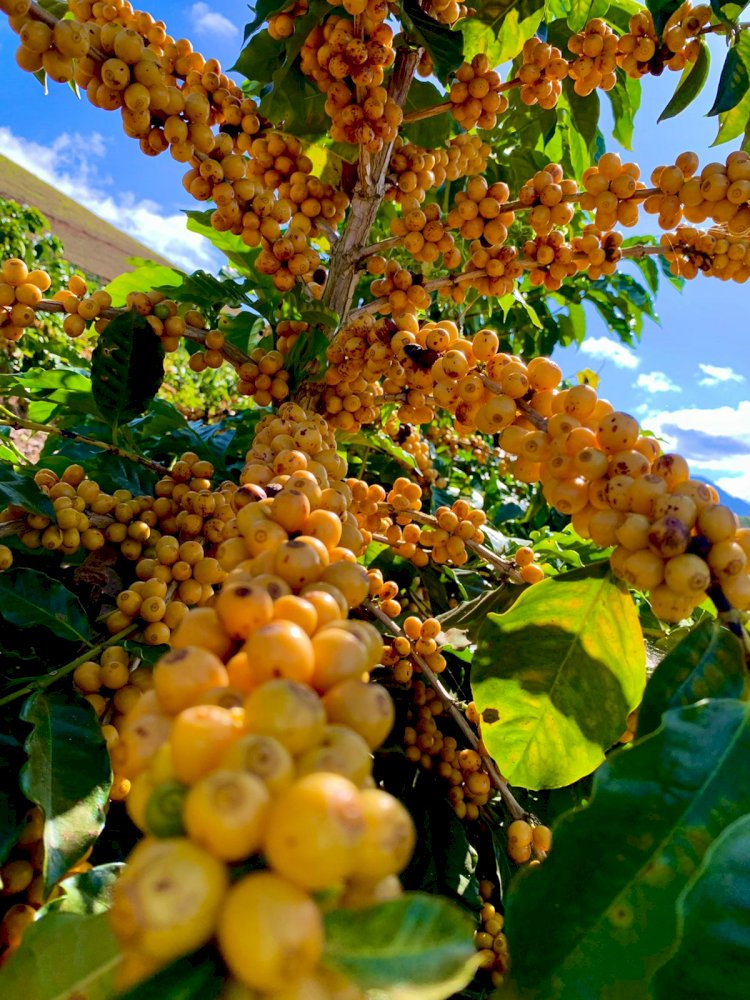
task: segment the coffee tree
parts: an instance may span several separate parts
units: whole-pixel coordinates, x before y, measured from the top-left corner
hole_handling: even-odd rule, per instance
[[[7,357],[1,423],[44,440],[34,466],[8,432],[0,439],[3,774],[0,848],[2,996],[342,1000],[369,998],[743,997],[750,942],[742,892],[750,855],[747,681],[750,533],[685,462],[599,394],[590,372],[569,383],[548,355],[556,345],[582,340],[589,306],[628,344],[639,336],[660,281],[746,280],[750,274],[750,155],[740,148],[711,164],[678,149],[648,178],[607,148],[599,126],[601,91],[611,103],[615,139],[628,148],[641,90],[655,74],[677,73],[664,118],[684,112],[706,83],[709,35],[723,36],[728,50],[714,107],[722,142],[747,136],[750,56],[739,4],[619,0],[460,4],[452,0],[260,0],[232,76],[129,2],[0,0],[18,40],[17,66],[119,115],[136,157],[167,154],[183,165],[189,227],[209,239],[228,261],[218,275],[142,263],[101,289],[70,269],[52,272],[14,246],[1,265],[0,332]],[[45,363],[21,363],[22,345],[52,314],[72,341],[84,335],[95,345],[75,366],[53,350]],[[222,397],[204,420],[174,404],[174,382]]]

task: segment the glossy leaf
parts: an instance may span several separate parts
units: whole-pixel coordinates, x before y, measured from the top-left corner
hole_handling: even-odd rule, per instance
[[[587,22],[593,18],[602,18],[607,12],[610,5],[609,0],[571,0],[570,7],[570,11],[567,21],[568,25],[573,32],[577,32],[581,30]]]
[[[738,818],[750,810],[750,784],[740,780],[750,752],[750,705],[732,700],[717,700],[666,712],[661,729],[612,756],[596,775],[590,806],[565,814],[554,827],[555,847],[542,866],[522,872],[511,885],[506,907],[506,931],[513,960],[513,984],[507,994],[550,1000],[580,1000],[583,996],[609,1000],[649,996],[647,983],[669,955],[678,934],[675,903],[714,840]]]
[[[715,139],[712,145],[715,146],[731,141],[745,133],[750,121],[750,89],[733,109],[719,115],[719,128]]]
[[[161,385],[164,375],[164,350],[160,340],[143,317],[134,312],[126,312],[111,321],[100,335],[92,356],[91,366],[93,395],[99,412],[110,425],[116,426],[126,423],[145,412]]]
[[[427,148],[432,148],[443,145],[447,142],[453,131],[452,118],[451,114],[446,113],[408,124],[403,127],[403,133],[412,142]],[[407,113],[434,106],[443,102],[445,98],[433,83],[417,80],[411,84],[404,106],[404,112]]]
[[[0,617],[9,623],[27,629],[43,628],[68,641],[80,642],[89,640],[90,630],[88,619],[78,598],[59,581],[41,572],[18,566],[0,574]]]
[[[258,0],[252,6],[248,5],[252,15],[252,20],[246,24],[244,37],[246,39],[271,16],[283,10],[288,6],[288,0]]]
[[[78,861],[97,838],[103,827],[112,774],[109,756],[96,714],[87,702],[65,690],[39,693],[31,696],[24,705],[21,718],[34,727],[26,742],[28,758],[21,775],[22,790],[29,800],[40,806],[45,818],[43,841],[45,849],[43,873],[46,893]]]
[[[476,870],[478,857],[476,849],[469,843],[465,828],[446,799],[436,798],[433,782],[425,782],[424,794],[411,805],[417,827],[417,848],[409,865],[401,877],[405,888],[418,890],[455,899],[475,911],[481,907]]]
[[[101,865],[62,880],[60,887],[64,892],[44,907],[45,912],[58,911],[83,915],[92,915],[105,912],[110,909],[112,900],[112,890],[117,879],[125,867],[124,863],[115,862]]]
[[[153,976],[117,996],[117,1000],[217,1000],[223,993],[226,986],[226,974],[213,950],[203,949],[169,964]]]
[[[54,508],[47,495],[40,490],[33,478],[33,470],[25,471],[16,471],[10,466],[4,463],[0,465],[0,494],[4,506],[12,505],[21,507],[30,512],[50,517],[54,516]]]
[[[114,972],[121,959],[120,949],[110,928],[107,915],[83,916],[66,912],[50,913],[29,926],[18,951],[0,973],[2,995],[7,1000],[71,1000],[85,997],[85,1000],[110,1000],[114,993],[113,980]]]
[[[336,909],[325,916],[326,940],[323,962],[352,979],[362,989],[379,989],[395,995],[402,989],[431,990],[428,995],[436,1000],[451,996],[472,979],[476,964],[473,942],[474,920],[459,908],[445,899],[421,893],[407,893],[396,899],[365,910]]]
[[[133,270],[125,272],[114,279],[104,288],[112,296],[112,306],[116,308],[124,306],[129,292],[147,292],[155,288],[164,286],[175,287],[179,286],[185,277],[185,273],[175,268],[156,264],[149,261],[143,261]],[[133,263],[138,259],[134,258],[128,262]]]
[[[641,98],[641,81],[631,79],[622,70],[618,69],[616,86],[607,93],[612,109],[614,120],[613,137],[629,151],[632,147],[635,116],[640,106]]]
[[[518,595],[517,588],[510,586],[500,586],[481,594],[467,602],[462,602],[454,608],[438,616],[439,620],[444,631],[451,629],[465,630],[470,639],[475,640],[486,620],[487,616],[490,612],[501,613],[514,603]]]
[[[669,709],[689,705],[708,697],[741,698],[748,682],[742,645],[738,638],[714,619],[698,625],[661,661],[648,682],[638,714],[638,734],[639,738],[655,730],[660,724],[663,713]]]
[[[674,94],[658,118],[659,122],[675,116],[687,108],[701,92],[708,76],[710,61],[710,57],[707,45],[703,42],[700,46],[698,57],[694,63],[689,63],[682,75]]]
[[[661,36],[664,27],[671,16],[681,6],[682,0],[647,0],[646,7],[652,14],[657,34]]]
[[[492,756],[511,784],[531,789],[560,787],[591,773],[604,760],[604,750],[612,746],[626,728],[627,714],[640,702],[645,680],[645,652],[636,610],[628,591],[611,576],[605,563],[543,581],[525,591],[509,611],[502,615],[490,614],[481,632],[472,666],[472,693],[482,720],[482,736]]]
[[[744,1000],[747,996],[747,976],[750,960],[750,814],[737,820],[723,832],[707,852],[700,867],[677,903],[681,930],[679,946],[673,956],[658,972],[654,981],[654,1000],[672,1000],[676,997],[688,997],[692,1000]]]
[[[498,66],[517,57],[526,41],[535,34],[544,16],[544,4],[536,0],[526,0],[507,12],[495,33],[478,17],[469,17],[461,19],[459,25],[464,41],[464,60],[469,61],[477,54],[486,54],[492,66]]]
[[[446,84],[449,76],[463,63],[463,35],[458,31],[452,31],[449,26],[438,21],[424,12],[415,0],[402,0],[401,15],[405,31],[413,42],[424,47],[431,59],[436,77]]]
[[[727,53],[718,85],[716,97],[708,115],[713,116],[730,111],[739,105],[742,100],[747,94],[750,87],[750,39],[745,32],[741,32]]]
[[[21,373],[8,375],[0,375],[0,396],[16,396],[30,401],[28,412],[30,419],[45,421],[52,418],[62,409],[66,415],[75,414],[94,414],[96,410],[91,390],[91,382],[88,377],[77,371],[66,369],[49,369],[31,368]]]
[[[258,252],[249,250],[240,237],[230,232],[221,232],[214,229],[211,224],[210,219],[212,214],[211,210],[204,211],[190,210],[185,212],[188,219],[187,229],[203,236],[207,239],[218,249],[226,255],[228,259],[242,271],[253,273],[254,281],[256,277],[253,268],[253,262]]]

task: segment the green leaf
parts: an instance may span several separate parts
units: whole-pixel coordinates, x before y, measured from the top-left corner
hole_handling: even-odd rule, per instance
[[[438,616],[443,631],[450,629],[458,629],[465,630],[469,638],[474,641],[490,612],[502,613],[515,601],[518,595],[518,589],[511,586],[501,586],[481,594],[468,602],[462,602],[454,608]]]
[[[68,4],[59,0],[39,0],[39,6],[59,19],[63,19],[69,11]]]
[[[94,414],[96,410],[91,390],[91,380],[81,373],[70,369],[51,369],[31,368],[22,373],[9,375],[0,375],[0,396],[17,396],[31,401],[28,414],[30,419],[45,421],[53,416],[62,408],[66,414]]]
[[[283,10],[288,6],[288,0],[258,0],[252,6],[247,5],[253,16],[251,21],[246,24],[244,36],[246,39],[273,15]]]
[[[326,96],[295,66],[284,72],[283,82],[274,84],[273,88],[263,99],[260,105],[260,113],[277,125],[283,125],[284,131],[308,140],[317,140],[325,134],[330,124],[330,119],[325,110]]]
[[[691,630],[685,638],[663,658],[648,682],[638,714],[638,737],[647,735],[660,725],[662,715],[666,710],[692,704],[704,698],[714,697],[741,698],[747,684],[747,676],[742,645],[737,637],[715,620],[703,622]]]
[[[25,701],[21,718],[35,727],[26,742],[28,760],[21,773],[22,790],[29,800],[39,805],[44,815],[44,885],[46,894],[72,865],[77,862],[94,842],[103,828],[112,775],[109,756],[98,719],[90,704],[63,690],[37,693]]]
[[[710,0],[710,5],[713,12],[720,21],[726,24],[733,24],[747,5],[743,2],[734,2],[734,0]]]
[[[226,986],[226,974],[214,950],[203,949],[171,963],[154,975],[123,993],[117,995],[117,1000],[215,1000],[222,995]]]
[[[91,360],[92,386],[97,408],[104,419],[112,426],[121,425],[144,413],[160,387],[164,376],[164,350],[160,340],[143,317],[129,310],[111,321],[100,335]]]
[[[308,307],[306,306],[300,309],[300,318],[312,326],[317,326],[327,329],[336,329],[340,321],[339,315],[334,311],[322,305],[315,304]]]
[[[647,0],[646,7],[652,14],[656,30],[658,36],[661,37],[664,27],[671,16],[681,6],[682,0]]]
[[[458,22],[464,39],[464,60],[469,61],[476,55],[481,53],[486,54],[492,66],[498,66],[516,58],[520,53],[526,41],[535,34],[545,15],[545,6],[542,0],[525,0],[506,13],[494,33],[480,17],[465,17]]]
[[[159,265],[147,261],[141,263],[133,270],[125,272],[114,279],[104,288],[112,296],[112,306],[117,308],[125,305],[129,292],[147,292],[157,287],[166,286],[174,287],[181,285],[186,273],[175,268]],[[139,259],[133,258],[129,262],[134,263]]]
[[[543,581],[525,591],[511,609],[502,615],[490,614],[480,636],[472,667],[472,693],[482,720],[482,736],[492,756],[511,784],[531,789],[561,787],[591,773],[604,759],[604,750],[613,745],[625,729],[628,713],[640,702],[645,680],[645,653],[636,610],[628,591],[611,576],[605,563]]]
[[[587,97],[582,97],[574,92],[573,81],[568,78],[564,82],[564,90],[570,110],[571,120],[578,134],[584,139],[589,152],[593,154],[595,142],[597,135],[600,110],[600,104],[598,95],[595,91]]]
[[[713,116],[730,111],[738,106],[747,94],[750,87],[750,38],[746,32],[741,32],[736,41],[729,49],[723,66],[715,100],[707,115]]]
[[[92,915],[105,912],[110,909],[112,900],[112,888],[125,867],[123,863],[115,862],[108,864],[100,865],[89,870],[66,878],[60,884],[63,894],[55,898],[43,908],[45,913],[57,911],[82,915]]]
[[[260,84],[268,84],[285,53],[285,42],[280,39],[273,39],[267,30],[263,30],[254,35],[249,42],[245,45],[231,71],[242,74],[248,81]]]
[[[121,958],[119,946],[110,928],[107,914],[85,916],[61,912],[48,914],[28,927],[18,951],[0,973],[4,1000],[71,1000],[85,997],[85,1000],[109,1000],[113,995],[113,973]]]
[[[673,96],[658,118],[659,122],[675,116],[684,110],[692,103],[702,90],[708,76],[710,60],[709,50],[706,43],[702,40],[696,61],[686,66]]]
[[[719,127],[716,138],[712,144],[714,146],[731,141],[745,133],[750,117],[750,89],[733,109],[719,115]]]
[[[163,655],[168,652],[170,647],[165,644],[160,644],[155,646],[132,639],[125,639],[122,644],[132,657],[139,657],[146,665],[154,666]]]
[[[574,32],[580,31],[589,20],[595,18],[603,18],[607,13],[610,6],[609,0],[571,0],[570,7],[570,12],[567,19],[567,23],[570,29]]]
[[[470,981],[476,968],[476,954],[472,940],[474,920],[459,908],[445,899],[422,893],[406,893],[397,899],[363,910],[336,909],[325,916],[326,940],[323,961],[352,980],[363,989],[386,990],[389,996],[409,996],[399,990],[432,988],[432,992],[423,994],[437,1000],[451,996]]]
[[[207,239],[218,249],[225,254],[234,265],[243,272],[255,275],[253,263],[259,251],[250,251],[240,237],[230,232],[221,232],[214,229],[210,221],[212,214],[211,210],[200,211],[194,210],[184,212],[188,219],[187,229],[203,236]]]
[[[750,815],[738,819],[724,831],[708,850],[698,871],[678,900],[678,911],[681,930],[679,946],[669,961],[657,972],[654,982],[654,1000],[672,1000],[677,997],[688,997],[692,1000],[745,1000],[747,993],[747,973],[750,958]]]
[[[0,618],[11,624],[27,629],[45,628],[60,638],[74,642],[88,642],[90,638],[90,629],[87,616],[78,598],[59,581],[39,571],[18,566],[0,574]]]
[[[413,42],[425,48],[433,64],[435,76],[443,83],[447,83],[448,77],[464,62],[463,45],[463,35],[458,31],[454,31],[447,25],[441,23],[423,12],[416,0],[403,0],[401,7],[401,18],[405,32]]]
[[[427,793],[415,803],[413,810],[417,827],[417,848],[407,868],[401,875],[403,884],[407,889],[416,889],[433,894],[456,899],[477,912],[482,905],[476,876],[477,852],[468,840],[465,828],[446,799],[437,797],[433,782],[428,780],[424,782]]]
[[[595,776],[591,805],[563,816],[554,828],[556,845],[542,866],[522,872],[510,885],[505,920],[517,994],[553,1000],[579,1000],[591,997],[613,1000],[649,996],[648,981],[668,956],[678,933],[675,902],[713,841],[738,818],[750,810],[750,783],[740,780],[750,753],[750,705],[732,700],[715,700],[665,713],[662,728],[613,755]]]
[[[233,307],[247,306],[251,304],[243,286],[232,278],[220,279],[202,270],[184,276],[178,288],[166,286],[157,289],[177,301],[192,304],[200,308],[214,308],[225,305]]]
[[[640,106],[642,89],[640,81],[631,79],[622,70],[618,69],[616,86],[607,93],[612,109],[614,119],[613,138],[628,150],[632,149],[635,116]]]
[[[448,112],[409,124],[403,127],[403,133],[410,141],[426,148],[434,148],[445,144],[453,133],[453,118]],[[412,83],[404,105],[405,114],[437,105],[444,102],[445,98],[434,84],[417,80]]]
[[[54,508],[49,498],[36,484],[33,477],[34,469],[18,472],[8,465],[2,463],[0,467],[0,495],[2,499],[3,506],[19,506],[32,513],[38,514],[52,518],[54,514]]]

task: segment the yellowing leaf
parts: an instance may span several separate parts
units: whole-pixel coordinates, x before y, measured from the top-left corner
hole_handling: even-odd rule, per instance
[[[541,582],[523,593],[511,609],[502,615],[490,614],[482,630],[472,666],[472,693],[482,721],[482,738],[509,783],[531,789],[561,787],[590,773],[604,761],[604,751],[615,743],[625,729],[628,713],[640,702],[645,682],[645,649],[635,606],[627,590],[612,577],[605,563]]]

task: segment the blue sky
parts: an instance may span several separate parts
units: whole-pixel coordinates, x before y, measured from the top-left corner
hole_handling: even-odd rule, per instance
[[[569,376],[589,366],[601,374],[600,391],[619,408],[630,410],[662,437],[667,447],[683,452],[697,474],[713,479],[729,492],[750,502],[750,352],[747,345],[747,317],[750,300],[750,286],[697,277],[680,293],[663,281],[657,304],[661,325],[646,322],[642,342],[634,352],[620,345],[595,316],[591,317],[589,335],[583,347],[560,350],[554,355]],[[0,22],[0,151],[184,267],[210,267],[217,259],[210,245],[185,229],[181,210],[192,207],[180,183],[184,168],[167,156],[146,159],[120,129],[119,115],[96,110],[85,100],[77,101],[67,87],[52,84],[46,99],[38,82],[15,67],[14,53],[18,40],[1,17]],[[655,165],[670,162],[684,149],[695,149],[703,163],[724,157],[736,144],[709,149],[716,133],[716,120],[702,117],[711,105],[723,59],[723,41],[712,38],[712,70],[706,90],[686,114],[656,126],[656,119],[675,88],[679,74],[667,72],[660,78],[645,78],[643,105],[637,117],[633,151],[624,155],[640,163],[645,181]],[[231,66],[240,48],[247,4],[222,0],[183,5],[169,0],[144,6],[166,22],[172,35],[185,34],[199,50]],[[650,232],[654,219],[645,215],[639,232]]]

